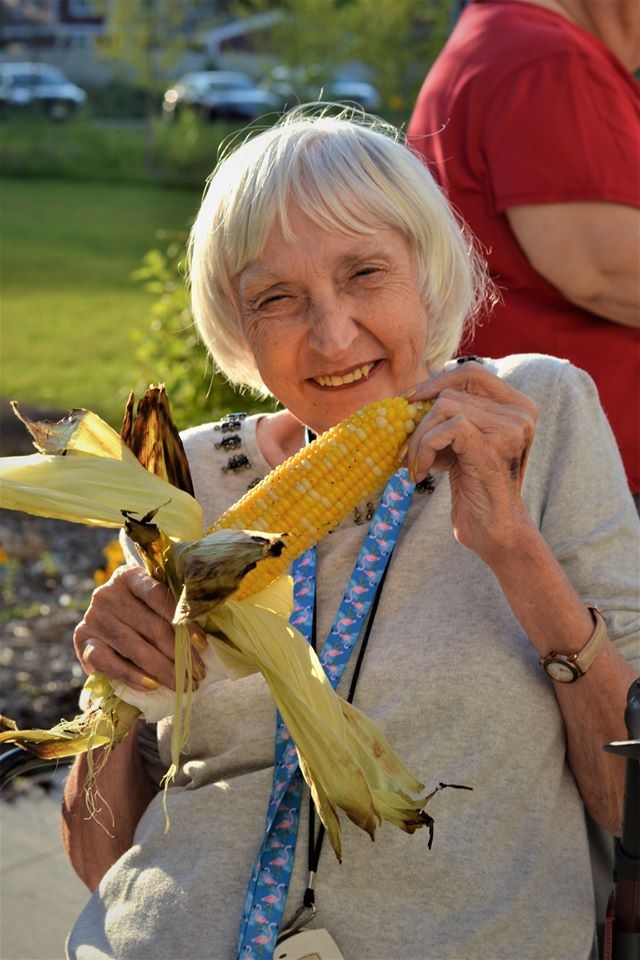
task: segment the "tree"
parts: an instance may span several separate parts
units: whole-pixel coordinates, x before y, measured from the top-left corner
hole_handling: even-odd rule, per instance
[[[101,55],[120,64],[125,80],[145,93],[148,134],[148,158],[154,145],[153,126],[159,112],[159,94],[189,46],[198,29],[208,24],[208,17],[211,7],[210,0],[102,0],[105,19],[105,33],[100,46]]]
[[[276,58],[282,64],[313,81],[327,81],[336,68],[358,63],[365,66],[382,95],[383,106],[380,112],[392,120],[406,119],[427,69],[440,51],[460,8],[460,0],[282,0],[278,6],[283,15],[281,23],[265,35],[263,52]],[[238,0],[233,10],[239,18],[274,9],[273,0]]]
[[[276,409],[275,400],[261,398],[230,385],[221,374],[215,372],[206,350],[199,338],[189,309],[189,297],[184,275],[184,266],[187,235],[186,231],[168,231],[157,237],[162,245],[148,251],[140,267],[131,277],[141,283],[154,298],[149,329],[133,336],[135,353],[141,373],[135,392],[140,394],[151,380],[163,382],[167,389],[176,423],[181,428],[218,418],[231,411],[240,410],[250,412]]]

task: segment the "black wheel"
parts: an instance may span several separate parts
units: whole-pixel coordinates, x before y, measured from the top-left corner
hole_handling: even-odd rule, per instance
[[[74,107],[70,102],[62,100],[54,100],[48,102],[45,106],[45,111],[48,118],[57,122],[66,120],[72,115]]]

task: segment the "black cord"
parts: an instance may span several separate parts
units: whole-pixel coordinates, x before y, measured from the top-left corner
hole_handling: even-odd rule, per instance
[[[391,561],[393,550],[391,550],[374,596],[364,630],[346,702],[352,703],[370,636],[386,577]],[[324,824],[320,824],[317,837],[315,839],[315,821],[316,815],[314,803],[310,796],[309,801],[308,858],[309,877],[313,879],[317,873],[325,832]],[[311,908],[315,906],[315,894],[313,886],[309,885],[305,891],[303,898],[304,907]],[[314,595],[311,641],[314,651],[316,648],[317,604]]]

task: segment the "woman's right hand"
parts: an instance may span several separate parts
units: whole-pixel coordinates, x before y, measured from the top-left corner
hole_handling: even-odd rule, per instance
[[[86,673],[99,672],[114,680],[118,680],[140,691],[154,689],[160,684],[174,689],[174,629],[171,622],[175,609],[175,603],[169,590],[149,575],[140,567],[122,566],[115,571],[109,581],[95,590],[86,613],[74,632],[73,642],[78,660]]]

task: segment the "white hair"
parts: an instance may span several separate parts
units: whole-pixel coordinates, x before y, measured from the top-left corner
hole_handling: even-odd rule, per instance
[[[192,312],[199,332],[217,367],[231,382],[268,394],[242,329],[235,282],[239,273],[262,253],[274,223],[278,223],[286,239],[292,237],[286,209],[292,200],[317,225],[348,235],[372,234],[381,229],[397,228],[409,239],[421,281],[421,295],[428,320],[425,364],[436,370],[455,355],[466,325],[484,301],[488,287],[484,265],[462,223],[458,219],[423,162],[409,149],[399,131],[384,121],[350,109],[338,113],[317,105],[293,109],[273,126],[253,136],[225,155],[211,176],[189,239],[189,267]]]

